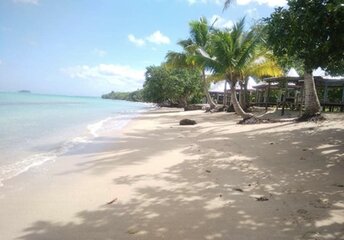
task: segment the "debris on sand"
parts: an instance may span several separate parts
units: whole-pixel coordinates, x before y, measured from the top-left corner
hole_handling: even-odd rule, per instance
[[[118,198],[114,198],[114,199],[106,203],[108,205],[110,205],[117,201]]]
[[[267,197],[263,196],[259,197],[256,197],[256,200],[259,201],[268,201],[269,199]]]
[[[317,199],[315,200],[310,202],[309,204],[314,207],[317,208],[330,208],[332,204],[331,203],[328,199]]]
[[[183,119],[181,120],[180,120],[179,124],[182,125],[194,125],[198,123],[194,120],[188,119]]]
[[[240,188],[233,188],[234,191],[243,192],[245,192]]]

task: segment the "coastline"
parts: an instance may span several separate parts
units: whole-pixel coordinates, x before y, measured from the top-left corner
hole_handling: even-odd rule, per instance
[[[58,137],[53,134],[46,136],[25,137],[26,142],[31,144],[31,147],[23,151],[22,146],[18,146],[20,150],[17,152],[10,147],[8,151],[14,152],[13,156],[6,156],[6,153],[2,160],[8,160],[0,165],[0,188],[3,186],[4,182],[28,171],[33,168],[39,167],[50,161],[55,161],[63,155],[80,148],[83,148],[85,144],[91,142],[100,135],[108,131],[119,131],[129,123],[132,119],[136,117],[141,113],[149,110],[148,106],[141,110],[131,111],[122,110],[122,113],[113,114],[109,114],[102,119],[100,117],[98,120],[88,121],[87,123],[75,124],[70,128],[70,131],[63,130],[57,133],[57,131],[54,132]],[[41,138],[45,139],[34,143],[32,145],[30,141]]]
[[[183,112],[173,109],[158,109],[142,113],[119,132],[114,129],[102,132],[94,141],[83,148],[60,157],[59,161],[46,163],[38,169],[34,169],[8,181],[1,191],[0,202],[3,207],[0,211],[0,230],[2,239],[22,239],[26,240],[49,239],[236,239],[310,239],[315,238],[342,239],[344,219],[343,162],[344,115],[331,114],[330,121],[319,123],[274,123],[255,125],[236,125],[238,117],[233,114],[223,113],[212,114],[201,111]],[[186,117],[194,119],[199,123],[194,126],[178,126],[179,120]]]

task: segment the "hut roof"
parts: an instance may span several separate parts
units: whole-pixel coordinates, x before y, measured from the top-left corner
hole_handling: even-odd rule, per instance
[[[212,83],[209,90],[211,92],[223,93],[224,92],[225,80],[223,80],[216,83]],[[257,84],[254,79],[250,77],[248,81],[247,89],[250,90],[254,90],[254,86],[258,85]],[[240,86],[238,82],[236,85],[236,90],[240,90]],[[227,88],[229,91],[230,87],[230,86],[227,82]]]

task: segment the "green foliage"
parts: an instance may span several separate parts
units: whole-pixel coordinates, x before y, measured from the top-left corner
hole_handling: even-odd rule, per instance
[[[178,67],[197,68],[201,71],[205,69],[205,62],[200,53],[200,51],[204,51],[208,48],[209,40],[211,33],[211,28],[208,24],[206,17],[202,17],[198,20],[194,20],[189,23],[190,31],[190,36],[188,39],[177,42],[179,46],[182,47],[183,51],[179,53],[180,52],[169,51],[166,56],[166,62],[169,67]]]
[[[210,48],[209,52],[212,57],[203,56],[207,59],[207,65],[212,69],[213,73],[222,75],[226,79],[232,81],[237,81],[244,77],[247,68],[253,61],[259,57],[255,53],[260,43],[260,36],[253,30],[247,31],[249,32],[244,31],[245,20],[244,18],[237,22],[231,31],[227,30],[217,30],[212,34]]]
[[[138,91],[130,92],[115,92],[113,91],[107,94],[102,95],[102,98],[106,99],[123,100],[137,102],[141,102],[145,101],[143,100],[142,91],[144,90],[136,90]]]
[[[327,97],[326,101],[328,102],[335,103],[341,103],[342,99],[342,88],[336,87],[332,87],[334,88],[329,87],[328,90]],[[317,90],[318,96],[320,96],[321,101],[324,101],[323,97],[324,95],[325,88],[323,87],[318,87]]]
[[[182,68],[168,68],[164,65],[160,66],[153,66],[147,67],[145,84],[144,82],[143,96],[146,101],[157,103],[162,103],[167,101],[173,105],[178,105],[184,107],[191,103],[199,102],[202,97],[202,85],[200,79],[199,73],[198,71]]]
[[[129,93],[128,98],[129,101],[140,102],[144,102],[143,95],[143,90],[141,89],[139,90],[137,90]]]
[[[343,29],[344,23],[344,9],[342,0],[288,0],[288,8],[277,8],[271,16],[264,21],[267,23],[267,40],[276,55],[283,58],[291,59],[295,58],[298,61],[302,61],[305,71],[309,72],[313,69],[320,67],[333,74],[340,74],[344,73],[344,53],[342,49],[344,42],[344,33]]]

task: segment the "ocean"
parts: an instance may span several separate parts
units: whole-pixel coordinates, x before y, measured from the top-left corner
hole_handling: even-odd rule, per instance
[[[32,168],[43,164],[48,161],[52,161],[85,143],[91,142],[100,135],[102,131],[115,130],[119,131],[133,118],[141,112],[149,109],[153,105],[114,100],[109,100],[93,97],[79,97],[61,96],[25,93],[0,93],[0,186],[2,186],[4,181],[8,180]]]

